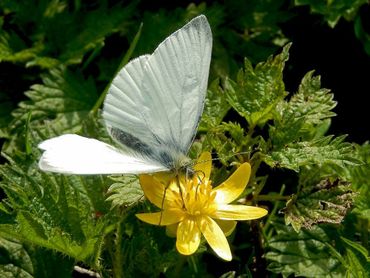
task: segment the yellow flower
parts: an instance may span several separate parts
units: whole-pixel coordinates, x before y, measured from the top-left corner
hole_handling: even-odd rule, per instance
[[[260,218],[266,215],[267,211],[262,208],[252,206],[228,204],[240,196],[247,184],[250,176],[251,168],[249,163],[242,164],[227,180],[213,189],[210,181],[211,163],[211,157],[210,153],[203,153],[194,168],[194,173],[193,178],[179,177],[172,179],[167,187],[165,186],[166,182],[163,183],[163,175],[158,174],[152,175],[140,175],[140,182],[145,195],[150,202],[162,209],[162,211],[153,213],[143,213],[135,215],[141,220],[150,224],[167,226],[167,232],[176,234],[177,239],[176,244],[178,252],[184,255],[191,255],[196,251],[200,243],[202,234],[210,246],[216,254],[225,260],[230,261],[232,257],[229,245],[226,236],[230,235],[236,225],[236,220],[250,220]]]

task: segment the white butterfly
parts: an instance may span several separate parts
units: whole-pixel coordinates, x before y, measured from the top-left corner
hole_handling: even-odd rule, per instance
[[[53,172],[77,174],[129,174],[150,173],[164,171],[176,171],[188,165],[189,161],[187,154],[194,137],[203,109],[207,86],[212,46],[212,36],[210,27],[205,16],[200,15],[165,39],[156,49],[152,55],[143,55],[133,60],[124,67],[113,80],[104,103],[103,116],[105,124],[112,138],[120,144],[122,148],[118,149],[110,145],[97,140],[83,137],[73,134],[62,135],[42,142],[38,147],[44,151],[39,162],[40,169]]]

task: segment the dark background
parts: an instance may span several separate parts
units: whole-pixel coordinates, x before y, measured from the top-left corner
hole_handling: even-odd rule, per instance
[[[333,28],[324,23],[321,16],[311,14],[306,6],[297,8],[298,15],[282,26],[283,31],[293,44],[286,74],[286,83],[288,92],[296,89],[299,83],[300,79],[307,71],[315,69],[317,74],[321,75],[322,86],[331,89],[338,104],[334,111],[338,114],[333,119],[329,132],[337,135],[348,134],[347,140],[361,144],[370,138],[370,126],[368,122],[370,118],[369,96],[370,92],[370,58],[363,49],[363,45],[355,36],[353,22],[349,22],[343,19]],[[368,19],[366,28],[370,32],[370,7],[365,5],[360,10],[361,16]]]

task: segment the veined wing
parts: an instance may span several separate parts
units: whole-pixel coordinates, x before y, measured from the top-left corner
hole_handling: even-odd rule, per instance
[[[158,140],[165,145],[170,147],[170,151],[186,154],[194,138],[199,121],[203,110],[208,80],[212,46],[212,36],[210,27],[205,16],[202,15],[195,18],[183,27],[165,39],[148,59],[145,65],[141,88],[146,98],[147,105],[144,108],[143,114],[146,122]]]
[[[110,87],[106,98],[104,102],[103,117],[108,130],[111,136],[129,152],[135,152],[146,156],[150,156],[151,148],[157,148],[159,144],[144,117],[142,112],[148,105],[140,86],[143,78],[144,67],[150,55],[143,55],[131,61],[120,71],[114,79]]]
[[[111,136],[128,149],[128,153],[138,154],[160,162],[170,169],[171,162],[186,154],[195,134],[199,119],[202,113],[207,84],[212,43],[211,31],[205,16],[199,16],[171,35],[159,45],[152,55],[142,56],[132,61],[124,67],[114,79],[110,88],[104,104],[103,116]]]

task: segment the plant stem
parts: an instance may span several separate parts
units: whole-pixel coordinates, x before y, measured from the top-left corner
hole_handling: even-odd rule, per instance
[[[265,223],[266,223],[263,228],[263,231],[266,236],[265,237],[265,238],[269,239],[271,235],[269,234],[267,234],[268,228],[270,227],[273,217],[275,217],[276,212],[278,208],[280,201],[279,203],[279,199],[276,199],[272,210],[269,214],[269,215]],[[285,185],[283,184],[281,188],[278,196],[275,197],[277,197],[281,196],[281,197],[285,197],[287,196],[282,196],[283,192],[284,194],[285,189]],[[262,195],[258,196],[261,197]]]
[[[290,196],[273,195],[259,195],[253,198],[255,199],[253,200],[258,201],[281,201],[288,200],[292,197]]]
[[[113,277],[125,277],[123,270],[124,261],[124,257],[122,253],[122,248],[123,250],[122,243],[122,225],[125,219],[126,219],[126,215],[124,213],[124,215],[121,219],[117,224],[117,228],[115,233],[116,237],[114,241],[114,249],[112,261],[112,265]]]
[[[267,278],[267,266],[266,261],[264,257],[264,251],[262,241],[262,232],[259,223],[261,222],[258,220],[253,220],[252,222],[251,220],[252,235],[252,239],[254,248],[255,258],[252,269],[253,277],[263,278]]]

